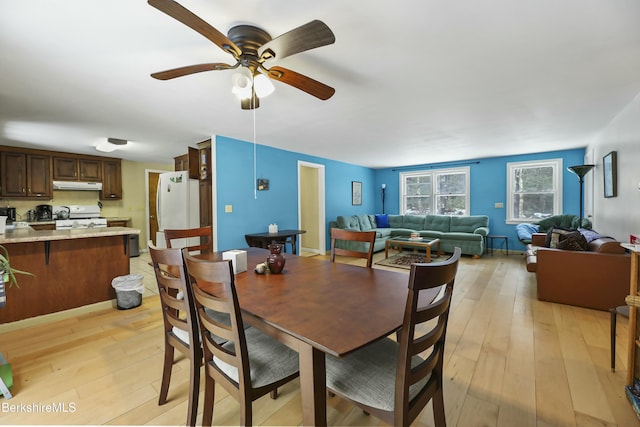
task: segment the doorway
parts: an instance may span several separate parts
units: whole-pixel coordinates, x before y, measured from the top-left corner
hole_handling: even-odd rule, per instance
[[[146,226],[148,239],[151,240],[154,245],[156,245],[156,234],[158,230],[156,203],[157,187],[160,173],[168,172],[164,170],[146,170],[146,219],[147,217]]]
[[[325,174],[324,165],[300,161],[298,163],[298,205],[299,228],[307,232],[300,236],[300,254],[305,255],[326,254],[325,198]]]

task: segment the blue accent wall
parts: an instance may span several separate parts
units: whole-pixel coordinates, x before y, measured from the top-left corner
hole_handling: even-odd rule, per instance
[[[482,214],[490,216],[490,234],[508,236],[511,250],[524,250],[517,238],[514,224],[506,224],[506,184],[507,162],[514,162],[558,158],[563,158],[563,213],[579,214],[579,184],[577,178],[565,169],[569,166],[583,163],[584,149],[569,150],[513,156],[477,159],[462,162],[422,165],[403,168],[373,169],[351,164],[269,147],[257,144],[255,148],[256,178],[269,179],[269,190],[254,192],[254,143],[216,135],[216,157],[218,246],[219,250],[227,250],[246,246],[244,235],[250,233],[267,232],[269,223],[277,223],[280,229],[298,229],[298,160],[325,165],[325,186],[326,190],[325,211],[327,226],[327,245],[330,245],[328,222],[334,220],[339,215],[369,214],[382,212],[381,184],[385,183],[385,213],[398,214],[400,205],[399,172],[406,170],[432,169],[459,166],[463,163],[470,167],[471,199],[471,214]],[[362,181],[362,206],[351,205],[351,181]],[[233,213],[225,213],[225,205],[233,205]],[[504,203],[505,208],[494,208],[496,202]]]
[[[255,144],[256,178],[264,178],[269,180],[269,190],[253,192],[256,185],[254,178],[254,144],[222,136],[215,136],[216,172],[217,187],[216,191],[218,240],[218,249],[222,251],[236,248],[247,247],[244,234],[267,232],[269,224],[276,223],[281,230],[298,228],[298,161],[320,164],[325,166],[325,186],[326,190],[325,211],[327,223],[338,216],[373,212],[376,208],[372,184],[375,180],[375,171],[369,168]],[[363,182],[362,206],[351,206],[351,181]],[[233,212],[225,214],[225,205],[232,205]]]
[[[489,215],[490,235],[505,235],[509,237],[510,249],[523,250],[524,246],[518,241],[515,229],[515,224],[506,224],[507,184],[506,180],[507,170],[507,163],[561,158],[563,162],[563,213],[579,215],[579,182],[576,176],[567,171],[566,167],[584,163],[585,149],[568,150],[512,156],[476,159],[466,161],[412,166],[376,170],[376,187],[381,190],[381,184],[386,183],[385,212],[389,214],[398,214],[400,209],[400,201],[399,174],[406,171],[427,170],[468,166],[470,170],[470,215]],[[375,209],[382,210],[382,202],[381,197]],[[503,203],[504,208],[495,208],[495,203]]]

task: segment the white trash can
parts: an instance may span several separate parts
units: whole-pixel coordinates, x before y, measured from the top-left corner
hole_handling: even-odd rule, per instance
[[[124,310],[140,306],[142,301],[142,295],[144,291],[143,279],[143,275],[131,275],[119,276],[112,280],[112,286],[115,290],[116,294],[117,309]]]

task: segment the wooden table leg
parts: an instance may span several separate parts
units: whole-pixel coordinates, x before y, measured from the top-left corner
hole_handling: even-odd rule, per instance
[[[303,415],[303,425],[308,426],[326,426],[326,364],[324,352],[320,351],[305,343],[302,342],[298,350],[299,354],[300,381]]]
[[[426,262],[429,263],[431,262],[431,247],[430,245],[426,245]]]

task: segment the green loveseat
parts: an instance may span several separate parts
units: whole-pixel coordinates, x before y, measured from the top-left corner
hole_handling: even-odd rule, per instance
[[[360,231],[369,231],[373,230],[377,233],[374,248],[374,253],[385,249],[385,244],[388,239],[397,236],[409,237],[412,232],[418,232],[423,237],[440,239],[442,252],[452,253],[455,247],[460,247],[463,254],[481,256],[485,249],[485,239],[489,232],[489,217],[485,215],[462,216],[432,215],[417,216],[413,215],[386,215],[389,227],[378,227],[375,215],[365,215],[339,216],[329,223],[330,228],[339,228]],[[339,241],[335,245],[347,249],[361,251],[368,251],[368,243]],[[385,219],[379,217],[378,219],[382,224]]]

